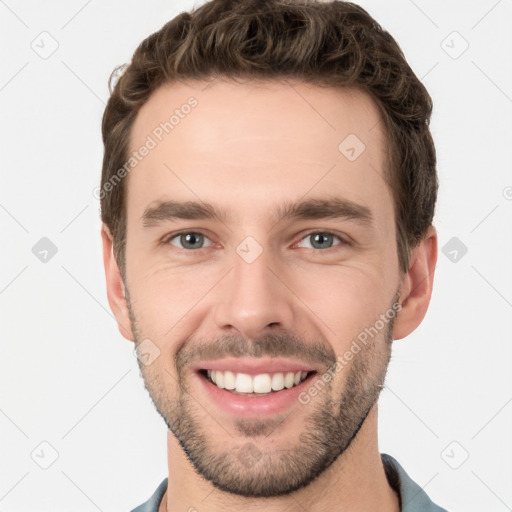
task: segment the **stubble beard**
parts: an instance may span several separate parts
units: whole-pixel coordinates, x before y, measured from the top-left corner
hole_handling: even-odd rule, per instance
[[[333,381],[327,382],[315,400],[305,405],[300,405],[299,414],[305,415],[302,430],[297,436],[298,442],[274,449],[261,449],[262,442],[279,432],[286,424],[286,418],[251,420],[233,419],[233,427],[239,435],[235,436],[229,433],[233,428],[224,428],[212,418],[207,427],[198,416],[204,415],[200,397],[195,397],[190,394],[184,374],[185,367],[177,367],[178,380],[174,397],[170,396],[168,386],[164,385],[163,376],[138,361],[145,386],[158,412],[176,438],[194,469],[205,479],[221,490],[235,495],[254,498],[284,496],[308,485],[332,465],[349,448],[378,398],[383,385],[390,358],[394,318],[392,318],[381,333],[364,346],[354,357],[351,364],[341,371],[347,373],[344,387],[336,396],[332,396]],[[136,345],[143,340],[127,295],[127,302]],[[220,431],[220,435],[229,439],[220,443],[223,448],[217,448],[213,438],[215,431]],[[268,342],[257,346],[271,348]],[[249,346],[240,341],[242,346],[249,351]],[[331,357],[335,354],[325,353]]]

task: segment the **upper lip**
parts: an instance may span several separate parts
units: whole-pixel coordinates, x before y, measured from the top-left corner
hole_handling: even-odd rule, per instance
[[[231,371],[234,373],[245,373],[251,375],[266,373],[291,372],[303,371],[308,372],[316,371],[316,369],[307,363],[287,359],[275,358],[242,358],[230,357],[206,361],[202,361],[193,365],[192,369],[196,371],[203,370],[210,370]]]

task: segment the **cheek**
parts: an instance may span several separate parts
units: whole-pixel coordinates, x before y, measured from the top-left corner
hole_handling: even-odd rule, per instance
[[[382,276],[377,271],[374,267],[366,266],[332,266],[309,266],[307,273],[303,271],[290,274],[290,286],[301,300],[307,305],[309,317],[318,324],[318,328],[323,332],[337,353],[343,352],[355,337],[367,327],[373,324],[380,314],[384,313],[389,306],[389,298],[393,292]]]
[[[140,267],[138,276],[131,274],[130,293],[133,309],[141,335],[157,342],[161,351],[171,355],[178,349],[177,344],[189,334],[187,326],[191,318],[195,317],[198,311],[202,311],[203,303],[207,301],[208,292],[218,279],[211,269],[198,266],[185,272],[158,266],[149,270]]]

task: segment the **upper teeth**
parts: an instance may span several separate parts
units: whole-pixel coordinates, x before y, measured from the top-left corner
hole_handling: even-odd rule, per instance
[[[253,376],[243,373],[234,373],[230,371],[212,370],[207,370],[208,377],[221,389],[233,390],[244,393],[269,393],[271,390],[278,391],[284,388],[290,388],[298,384],[307,377],[307,372],[302,371],[283,373],[275,373],[271,374],[267,373],[259,374]]]

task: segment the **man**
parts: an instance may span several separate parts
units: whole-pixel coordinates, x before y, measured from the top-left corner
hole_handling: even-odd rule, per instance
[[[146,388],[168,428],[168,477],[136,512],[245,510],[288,511],[441,511],[391,456],[379,454],[377,439],[377,399],[383,386],[393,340],[407,336],[420,324],[429,305],[437,254],[437,235],[432,225],[437,189],[434,148],[428,125],[433,105],[427,92],[407,64],[397,44],[363,9],[350,3],[277,0],[213,0],[190,12],[182,13],[142,43],[114,87],[102,121],[105,150],[101,188],[102,230],[108,299],[123,336],[134,342]]]

